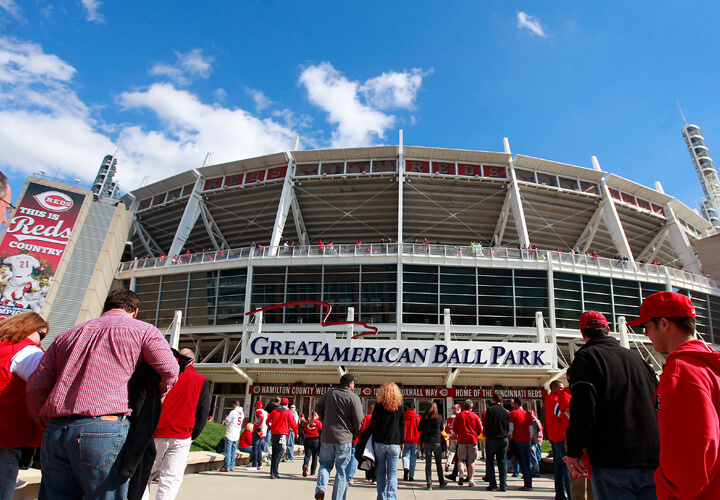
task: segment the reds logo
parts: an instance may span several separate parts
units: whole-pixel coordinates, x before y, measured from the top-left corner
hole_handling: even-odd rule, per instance
[[[67,195],[63,193],[55,191],[49,191],[34,196],[37,202],[45,209],[56,212],[65,212],[72,208],[73,204],[73,200]]]

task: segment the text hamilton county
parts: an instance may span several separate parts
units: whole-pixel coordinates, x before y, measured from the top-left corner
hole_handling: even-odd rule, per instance
[[[449,349],[445,344],[436,344],[429,348],[400,348],[350,347],[331,347],[327,342],[315,341],[271,340],[267,337],[261,336],[254,339],[250,345],[251,352],[257,356],[295,356],[304,357],[314,362],[375,363],[429,364],[440,365],[516,366],[531,366],[535,367],[549,365],[541,358],[548,351],[538,350],[510,349],[500,345],[493,345],[488,349],[481,348]]]

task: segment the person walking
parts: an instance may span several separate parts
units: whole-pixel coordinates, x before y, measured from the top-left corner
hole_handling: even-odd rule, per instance
[[[397,500],[397,462],[400,457],[405,434],[405,413],[402,407],[402,393],[397,385],[391,382],[383,385],[378,392],[378,404],[375,405],[369,427],[373,442],[373,450],[375,454],[377,489],[377,500]]]
[[[532,474],[530,468],[530,457],[531,445],[534,439],[536,439],[533,419],[531,414],[524,409],[521,398],[516,397],[512,403],[514,411],[510,412],[509,419],[509,438],[514,443],[517,455],[517,462],[518,466],[522,472],[524,482],[524,486],[520,488],[523,491],[532,491]]]
[[[561,409],[570,404],[568,400],[566,405],[564,401],[566,395],[564,383],[555,379],[550,385],[550,391],[545,400],[545,416],[547,435],[552,444],[554,471],[555,500],[566,500],[571,498],[570,473],[564,459],[567,454],[565,441],[569,420],[566,413]]]
[[[210,410],[210,389],[208,379],[196,371],[194,367],[195,353],[190,349],[182,349],[178,353],[188,359],[184,369],[179,375],[177,382],[169,392],[162,403],[162,411],[158,425],[154,435],[154,444],[157,452],[150,474],[150,479],[159,474],[156,500],[171,500],[176,497],[182,484],[192,442],[201,434],[207,423]]]
[[[290,462],[294,462],[294,454],[295,436],[293,433],[289,433],[288,438],[288,442],[286,454],[286,459]],[[295,404],[291,404],[289,408],[295,419],[299,430],[300,428],[299,421],[299,415],[297,412]]]
[[[261,470],[262,464],[262,460],[265,438],[267,434],[267,420],[268,414],[263,408],[262,401],[258,400],[255,403],[255,410],[253,416],[253,424],[254,426],[252,438],[252,448],[250,464],[246,468],[246,470]]]
[[[457,478],[458,466],[456,458],[457,444],[457,436],[453,429],[453,424],[457,415],[462,411],[460,405],[456,404],[451,407],[451,413],[445,424],[445,432],[448,437],[448,455],[446,460],[445,471],[448,472],[452,466],[453,470],[450,475],[445,476],[447,480],[455,481]]]
[[[355,436],[359,434],[363,417],[361,401],[354,390],[357,379],[354,375],[347,373],[340,378],[340,386],[325,393],[317,403],[315,409],[323,423],[323,430],[320,440],[321,444],[319,457],[320,467],[317,482],[315,496],[316,500],[324,499],[332,468],[336,467],[336,474],[332,496],[332,500],[345,500],[348,486],[347,477],[351,460],[352,441]]]
[[[48,333],[48,324],[41,316],[34,312],[25,312],[8,318],[0,322],[0,426],[3,430],[0,434],[0,498],[11,500],[16,484],[19,468],[30,464],[33,453],[25,453],[25,448],[33,449],[40,447],[43,428],[39,421],[32,418],[26,405],[26,383],[30,375],[34,372],[44,353],[39,344]]]
[[[404,470],[403,481],[414,481],[414,478],[418,453],[418,448],[420,443],[419,436],[418,425],[420,421],[420,417],[415,410],[416,407],[414,402],[410,402],[406,405],[405,418],[405,440],[402,459]]]
[[[271,412],[268,417],[268,425],[272,434],[271,441],[272,453],[270,474],[272,479],[279,479],[279,465],[285,453],[285,450],[288,443],[288,437],[290,433],[298,434],[297,421],[288,407],[289,403],[289,398],[281,398],[280,406]]]
[[[640,317],[628,323],[631,326],[642,326],[657,352],[668,355],[656,392],[656,404],[659,426],[660,450],[660,467],[653,473],[659,500],[680,498],[707,499],[720,498],[720,411],[718,400],[718,388],[720,384],[720,353],[712,349],[695,334],[696,311],[692,301],[684,295],[673,292],[661,292],[649,296],[641,305]]]
[[[453,425],[454,430],[458,436],[458,447],[457,458],[461,461],[459,464],[459,476],[458,485],[463,486],[463,461],[467,461],[468,474],[467,477],[469,487],[474,487],[475,461],[477,457],[477,449],[478,435],[483,432],[482,424],[478,415],[473,412],[473,404],[472,400],[468,399],[464,403],[464,411],[457,415]]]
[[[224,465],[219,472],[228,472],[234,470],[236,459],[237,447],[244,419],[244,413],[239,400],[234,400],[232,409],[226,417],[223,423],[226,427],[225,436],[225,450],[224,448],[225,458]]]
[[[437,405],[433,400],[428,406],[418,426],[419,436],[419,440],[423,444],[426,463],[425,469],[427,490],[432,490],[432,463],[434,458],[436,465],[438,480],[441,488],[446,487],[448,482],[444,479],[442,463],[442,445],[444,438],[442,434],[443,426],[443,419],[439,414]]]
[[[159,391],[164,396],[177,381],[179,366],[163,334],[156,327],[135,319],[141,303],[138,295],[127,289],[117,289],[109,293],[104,305],[102,316],[74,327],[58,336],[50,346],[27,383],[27,406],[32,417],[46,424],[41,447],[43,470],[39,498],[74,498],[127,497],[129,479],[119,473],[129,426],[129,407],[128,384],[139,362],[144,359],[160,376]]]
[[[618,341],[609,335],[609,325],[604,315],[596,311],[587,311],[580,316],[580,329],[585,343],[577,352],[569,370],[572,395],[569,409],[571,417],[567,434],[567,465],[573,475],[580,474],[584,467],[580,460],[586,447],[591,464],[593,494],[596,500],[633,498],[648,499],[657,497],[653,474],[659,465],[660,448],[655,395],[657,379],[653,370],[637,352],[621,347]]]
[[[317,413],[314,409],[310,414],[310,418],[304,423],[304,448],[303,477],[307,477],[308,473],[308,466],[310,463],[310,475],[314,476],[317,469],[318,458],[320,446],[320,434],[322,430],[322,423],[319,418]]]
[[[509,413],[502,405],[503,396],[498,392],[493,395],[492,401],[492,405],[486,410],[484,432],[487,440],[486,447],[486,477],[489,484],[486,489],[489,491],[499,490],[500,491],[507,491],[507,452],[509,444],[508,436],[509,434]],[[495,470],[495,459],[497,459],[499,482],[499,489],[496,481]]]

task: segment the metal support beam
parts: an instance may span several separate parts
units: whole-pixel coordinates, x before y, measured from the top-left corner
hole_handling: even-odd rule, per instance
[[[445,387],[448,388],[452,388],[456,379],[460,373],[460,369],[458,368],[453,368],[448,371],[448,372],[445,378]]]
[[[512,189],[508,189],[504,202],[501,209],[499,217],[493,235],[493,242],[495,246],[501,246],[510,212],[511,206],[511,200],[513,191]]]
[[[222,348],[224,348],[226,344],[229,340],[228,338],[223,338],[207,355],[203,357],[202,361],[203,363],[208,362],[209,359]]]
[[[514,171],[514,164],[511,157],[509,161],[511,178],[510,188],[511,194],[511,202],[513,214],[518,236],[520,241],[520,245],[526,246],[530,246],[530,241],[521,198],[517,181],[516,175]],[[503,138],[504,149],[507,154],[511,154],[508,138]]]
[[[398,342],[402,340],[403,296],[404,280],[403,275],[403,258],[402,260],[404,239],[403,233],[404,215],[404,188],[405,178],[404,143],[403,129],[402,128],[399,132],[398,163],[397,169],[398,175],[398,203],[397,208],[398,218],[397,225],[397,242],[398,246],[397,261],[397,268],[396,313],[396,338]]]
[[[591,245],[602,221],[602,216],[604,209],[604,205],[600,204],[597,208],[593,215],[575,244],[572,248],[579,250],[581,254],[588,253]]]
[[[292,182],[295,174],[295,165],[292,155],[288,152],[289,159],[280,199],[277,210],[275,222],[270,242],[270,251],[272,256],[276,256],[280,246],[287,218],[295,193]]]
[[[630,348],[628,334],[626,319],[624,316],[618,316],[618,331],[620,338],[620,345],[628,350]]]
[[[162,249],[147,231],[139,220],[136,217],[133,223],[133,233],[138,235],[139,238],[148,255],[151,257],[155,257],[163,253]]]
[[[169,343],[171,347],[177,350],[179,349],[179,341],[182,319],[182,310],[176,310],[174,314],[174,318],[171,327],[171,332],[170,339]]]
[[[214,248],[216,251],[223,250],[229,250],[230,247],[208,208],[202,199],[200,201],[200,212],[205,226]]]
[[[657,254],[661,248],[669,232],[669,227],[665,226],[667,227],[662,228],[649,244],[641,252],[638,256],[637,260],[647,259],[651,262],[655,260]]]
[[[678,255],[681,263],[684,269],[697,274],[702,274],[702,270],[701,265],[694,252],[687,236],[683,230],[676,216],[669,203],[667,203],[664,208],[668,224],[669,231],[668,235],[670,243],[674,250]]]
[[[193,172],[196,176],[196,181],[192,191],[188,198],[184,212],[175,234],[172,244],[168,253],[169,256],[173,256],[180,255],[201,213],[201,203],[202,199],[201,195],[204,179],[196,169],[193,169]]]
[[[606,227],[609,232],[617,251],[620,255],[628,258],[630,262],[634,262],[635,260],[613,200],[610,194],[609,189],[604,178],[599,183],[602,199],[602,204],[604,208],[602,216]],[[593,155],[592,161],[597,170],[601,170],[597,158]]]
[[[310,241],[307,230],[302,213],[295,190],[295,186],[293,185],[292,195],[290,199],[291,204],[296,227],[296,231],[301,245],[309,245]]]

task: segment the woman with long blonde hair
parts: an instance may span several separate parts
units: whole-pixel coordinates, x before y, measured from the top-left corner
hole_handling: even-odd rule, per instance
[[[48,324],[41,316],[34,312],[25,312],[0,321],[0,429],[4,429],[0,434],[0,498],[12,498],[22,455],[22,447],[40,447],[42,435],[42,427],[39,422],[33,421],[26,407],[26,383],[30,375],[34,372],[44,353],[39,344],[48,333]]]
[[[397,463],[402,451],[405,433],[405,418],[402,403],[403,398],[399,387],[394,383],[383,384],[378,393],[378,403],[374,408],[369,426],[372,435],[375,457],[377,480],[377,500],[392,500],[397,499]]]
[[[320,433],[322,430],[322,424],[316,411],[313,410],[310,414],[310,417],[304,425],[304,430],[305,434],[304,445],[305,453],[303,467],[303,477],[307,477],[308,473],[308,468],[310,465],[310,476],[315,475],[318,462],[318,456],[320,448]]]

